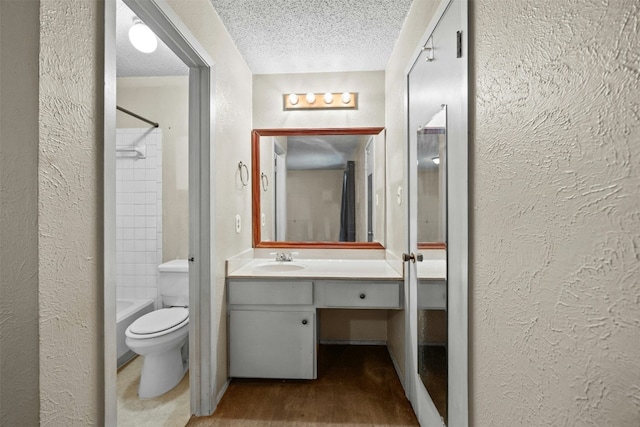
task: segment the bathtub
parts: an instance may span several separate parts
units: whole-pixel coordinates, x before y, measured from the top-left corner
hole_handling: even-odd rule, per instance
[[[118,368],[136,355],[130,350],[126,344],[125,332],[128,326],[139,317],[154,310],[154,300],[150,299],[122,299],[116,301],[117,341],[117,364]]]

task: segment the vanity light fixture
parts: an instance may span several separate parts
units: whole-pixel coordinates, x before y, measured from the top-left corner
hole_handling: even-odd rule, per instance
[[[290,110],[325,109],[358,109],[357,97],[357,93],[353,92],[342,92],[310,93],[292,93],[283,95],[283,110]],[[316,99],[322,99],[318,103]]]
[[[133,20],[133,24],[128,33],[129,39],[132,45],[138,50],[144,53],[151,53],[155,51],[158,44],[156,36],[151,29],[138,18],[134,16]]]

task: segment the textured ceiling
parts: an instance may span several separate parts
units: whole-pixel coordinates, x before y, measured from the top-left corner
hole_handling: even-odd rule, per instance
[[[413,0],[210,0],[251,70],[255,74],[326,72],[384,70]]]
[[[210,0],[215,8],[243,57],[254,74],[360,71],[384,70],[413,0]],[[117,0],[117,72],[119,77],[187,75],[188,69],[160,40],[157,50],[149,55],[138,51],[129,43],[128,33],[134,14],[121,0]]]

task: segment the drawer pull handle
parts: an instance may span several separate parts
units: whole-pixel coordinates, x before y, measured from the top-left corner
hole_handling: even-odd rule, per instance
[[[302,322],[303,325],[307,325],[308,322],[307,319],[303,319]]]
[[[360,299],[365,299],[366,297],[367,296],[363,293],[362,293],[359,295]]]

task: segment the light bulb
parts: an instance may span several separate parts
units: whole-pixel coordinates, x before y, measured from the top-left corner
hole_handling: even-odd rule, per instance
[[[349,104],[351,100],[351,94],[348,92],[343,92],[341,96],[341,100],[343,104]]]
[[[298,97],[295,93],[291,93],[288,98],[291,105],[295,105],[299,102],[299,98]]]
[[[139,20],[134,20],[134,24],[129,30],[129,40],[135,48],[144,53],[150,53],[155,51],[158,43],[155,35],[148,26]]]
[[[307,103],[312,104],[314,103],[316,98],[314,93],[307,93],[306,95],[306,99]]]
[[[333,101],[333,94],[329,92],[328,92],[324,94],[324,100],[325,104],[331,104]]]

